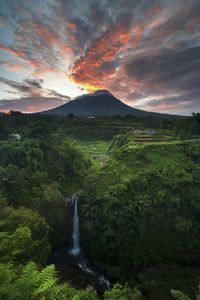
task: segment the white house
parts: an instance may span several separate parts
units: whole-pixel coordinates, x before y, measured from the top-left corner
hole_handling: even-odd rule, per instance
[[[10,136],[16,138],[17,140],[21,140],[21,135],[17,133],[14,133],[10,134]]]

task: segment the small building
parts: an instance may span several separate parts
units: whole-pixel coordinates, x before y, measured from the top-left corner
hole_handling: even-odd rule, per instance
[[[17,133],[14,133],[10,134],[10,136],[17,139],[17,140],[21,140],[21,135]]]

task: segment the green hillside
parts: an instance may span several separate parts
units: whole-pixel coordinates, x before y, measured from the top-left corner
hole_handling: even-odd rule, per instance
[[[105,268],[110,275],[125,280],[139,280],[138,275],[146,270],[152,269],[160,275],[157,277],[151,274],[142,277],[142,284],[145,291],[151,299],[171,299],[167,286],[180,289],[189,289],[187,279],[195,278],[194,274],[199,272],[200,244],[199,238],[200,226],[199,220],[200,206],[200,140],[147,143],[138,143],[134,141],[134,136],[130,134],[118,136],[114,139],[109,148],[110,157],[104,165],[93,174],[88,176],[85,191],[85,197],[81,207],[82,221],[83,240],[84,246],[99,266]],[[171,272],[179,272],[181,264],[187,275],[181,275],[175,281]],[[166,280],[164,289],[160,288],[163,284],[162,280]],[[155,280],[154,286],[148,281]],[[94,239],[98,235],[98,240]],[[196,267],[187,269],[192,266]]]

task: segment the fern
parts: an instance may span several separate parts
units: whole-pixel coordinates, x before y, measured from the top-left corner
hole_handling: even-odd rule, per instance
[[[40,281],[41,285],[42,284],[53,278],[54,278],[55,282],[57,282],[56,274],[55,270],[55,266],[53,265],[49,265],[40,272],[38,277]]]
[[[44,283],[40,285],[36,292],[36,294],[44,294],[48,291],[55,285],[55,281],[52,279],[48,279],[48,280],[44,282]]]
[[[200,300],[200,283],[198,286],[198,290],[197,299],[195,300]],[[199,280],[200,282],[200,277]]]
[[[61,294],[61,293],[64,289],[65,286],[60,284],[61,285],[55,285],[51,291],[53,298],[53,299],[57,297],[57,296]]]
[[[37,269],[37,265],[33,262],[28,263],[25,267],[24,267],[22,276],[25,277],[31,277],[31,276],[34,272],[38,272]]]
[[[64,289],[64,285],[59,285],[57,284],[58,280],[54,265],[49,265],[40,272],[38,276],[39,283],[39,287],[35,290],[33,295],[36,296],[44,297],[46,299],[60,299],[58,298],[63,289]]]
[[[32,280],[36,282],[38,281],[38,276],[39,272],[37,270],[37,265],[33,262],[28,263],[25,267],[24,266],[23,272],[21,276],[22,279],[30,278]]]
[[[171,292],[172,295],[175,299],[180,300],[193,300],[191,298],[182,292],[181,291],[172,289]]]

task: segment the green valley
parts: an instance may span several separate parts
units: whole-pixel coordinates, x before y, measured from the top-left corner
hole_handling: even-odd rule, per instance
[[[0,121],[0,231],[0,299],[44,299],[48,300],[55,299],[107,299],[119,300],[136,299],[169,300],[177,297],[178,293],[186,293],[194,300],[200,272],[200,242],[199,238],[200,228],[200,124],[199,113],[187,118],[168,120],[164,119],[139,117],[86,118],[66,116],[29,115],[13,112],[9,115],[2,115]],[[66,270],[70,283],[66,281],[65,276],[56,264],[52,264],[51,260],[59,259],[61,248],[63,253],[69,251],[72,243],[72,231],[76,226],[76,233],[80,222],[80,246],[96,269],[82,265],[70,280],[70,267]],[[84,271],[95,273],[97,269],[110,279],[112,289],[100,288]],[[80,194],[78,203],[79,223],[72,224],[75,216],[73,203],[67,202],[77,190]]]

